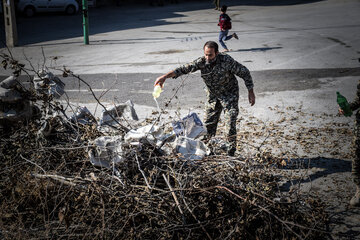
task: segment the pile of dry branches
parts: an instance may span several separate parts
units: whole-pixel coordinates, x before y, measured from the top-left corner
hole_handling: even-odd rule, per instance
[[[46,238],[67,239],[87,238],[124,239],[308,239],[323,239],[326,235],[326,226],[327,216],[321,201],[302,195],[298,192],[281,192],[278,168],[283,163],[269,160],[261,155],[256,159],[235,158],[217,155],[196,161],[184,160],[175,155],[164,155],[161,150],[145,141],[138,146],[127,146],[125,160],[115,166],[120,171],[115,173],[114,169],[106,169],[93,166],[88,160],[88,151],[92,148],[91,141],[107,133],[99,130],[95,123],[84,125],[69,121],[63,111],[64,107],[51,98],[44,99],[31,93],[33,101],[42,100],[40,108],[43,116],[48,118],[36,118],[12,127],[1,133],[0,170],[0,237],[8,239]],[[44,121],[52,126],[52,132],[46,136],[39,134]],[[125,130],[121,127],[111,134],[122,135]],[[15,63],[14,70],[20,70],[25,66]],[[82,79],[65,69],[64,74]],[[49,117],[49,112],[58,113],[55,117]]]

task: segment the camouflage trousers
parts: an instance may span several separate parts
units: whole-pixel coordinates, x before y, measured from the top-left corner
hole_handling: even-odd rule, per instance
[[[239,111],[238,104],[239,95],[236,93],[226,96],[224,96],[219,98],[212,94],[207,91],[207,102],[205,105],[205,113],[204,124],[207,128],[208,136],[209,137],[215,136],[218,123],[222,110],[224,110],[225,124],[225,132],[227,140],[230,145],[228,151],[230,153],[234,153],[236,149],[236,122]]]
[[[352,166],[352,172],[354,179],[355,184],[358,186],[360,186],[360,113],[357,113],[356,116],[357,116],[355,124],[354,140],[355,150],[355,158],[353,159]]]

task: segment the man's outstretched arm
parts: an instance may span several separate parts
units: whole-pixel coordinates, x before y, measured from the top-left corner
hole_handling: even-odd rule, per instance
[[[163,86],[163,85],[166,79],[171,77],[175,77],[176,76],[174,71],[171,71],[157,78],[154,84],[155,87],[158,83],[162,88]]]
[[[167,78],[176,78],[182,75],[187,74],[191,72],[194,72],[200,69],[200,66],[203,59],[201,57],[192,62],[179,67],[174,70],[167,73],[157,78],[154,84],[155,85],[160,84],[161,87],[163,87],[163,84]]]

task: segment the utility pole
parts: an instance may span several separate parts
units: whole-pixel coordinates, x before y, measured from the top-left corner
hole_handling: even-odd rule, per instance
[[[82,4],[83,18],[83,24],[84,40],[84,44],[88,45],[89,43],[89,34],[88,17],[88,1],[86,0],[82,0]]]
[[[5,27],[6,43],[7,47],[14,47],[17,45],[18,41],[17,30],[15,14],[15,7],[14,0],[3,0],[3,10]]]

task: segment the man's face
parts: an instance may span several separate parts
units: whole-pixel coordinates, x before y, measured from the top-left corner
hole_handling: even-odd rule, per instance
[[[218,53],[215,53],[215,49],[214,48],[210,48],[206,46],[205,45],[204,52],[205,58],[207,63],[211,63],[215,61],[216,59],[216,57]]]

